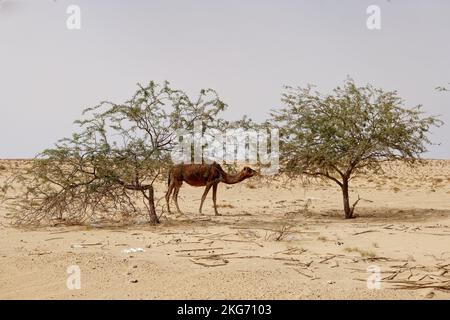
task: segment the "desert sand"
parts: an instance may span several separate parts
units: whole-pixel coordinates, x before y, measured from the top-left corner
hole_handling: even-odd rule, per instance
[[[450,160],[427,160],[424,165],[413,170],[400,163],[393,164],[384,174],[360,177],[353,181],[351,192],[352,200],[359,194],[362,199],[356,210],[357,218],[349,220],[343,220],[341,193],[336,184],[319,182],[305,186],[298,180],[286,185],[283,181],[253,178],[233,186],[219,185],[218,200],[222,216],[215,217],[210,194],[201,215],[197,213],[203,189],[183,185],[180,194],[180,205],[186,215],[164,215],[159,226],[154,227],[144,224],[117,226],[99,223],[85,226],[57,226],[34,229],[12,228],[5,219],[6,212],[0,210],[0,299],[450,299]],[[67,267],[78,265],[81,272],[81,289],[72,291],[67,288]],[[380,287],[368,288],[367,280],[372,274],[367,268],[379,268]],[[0,161],[0,176],[3,180],[10,169],[21,162]],[[166,186],[162,183],[157,186],[157,199],[163,198]],[[141,248],[136,252],[126,252],[132,248]]]

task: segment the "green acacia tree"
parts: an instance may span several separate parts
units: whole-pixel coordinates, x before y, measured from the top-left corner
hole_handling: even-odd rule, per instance
[[[154,187],[156,181],[170,161],[170,153],[177,140],[177,128],[190,129],[196,120],[210,125],[226,106],[219,98],[214,90],[201,90],[198,98],[193,101],[182,91],[172,89],[167,81],[161,85],[151,81],[147,86],[138,85],[138,89],[131,99],[121,104],[105,101],[94,107],[84,110],[83,119],[76,121],[81,129],[71,137],[60,140],[55,146],[40,153],[29,167],[13,178],[18,183],[19,196],[14,197],[8,201],[8,207],[12,210],[15,222],[19,224],[40,224],[62,219],[68,222],[79,223],[106,217],[112,219],[147,213],[149,222],[156,225],[159,221],[155,206]],[[12,190],[6,186],[3,191]]]
[[[286,87],[281,97],[285,107],[280,110],[273,110],[271,122],[280,129],[280,162],[285,172],[291,175],[329,179],[338,184],[342,191],[345,218],[353,218],[358,199],[351,206],[349,195],[349,183],[359,173],[381,170],[381,162],[401,159],[411,164],[427,150],[427,146],[431,143],[427,135],[431,127],[440,125],[441,121],[435,116],[425,116],[420,105],[413,108],[404,107],[404,102],[395,91],[384,91],[369,85],[358,87],[352,79],[347,79],[342,86],[335,88],[331,94],[322,94],[313,90],[312,86],[301,88]]]

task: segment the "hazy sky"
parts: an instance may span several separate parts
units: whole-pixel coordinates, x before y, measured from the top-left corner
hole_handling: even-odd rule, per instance
[[[280,106],[280,95],[283,84],[302,86],[312,82],[326,92],[342,82],[348,74],[361,84],[370,83],[385,89],[396,90],[411,105],[423,104],[426,111],[432,114],[441,114],[446,125],[433,133],[432,140],[442,145],[433,147],[427,157],[450,158],[450,93],[438,93],[433,88],[450,83],[450,0],[419,1],[405,0],[344,0],[340,1],[260,0],[151,0],[145,1],[55,0],[0,0],[0,158],[30,157],[74,131],[73,120],[79,117],[82,110],[105,99],[122,102],[134,94],[136,82],[169,80],[173,86],[193,94],[206,87],[214,88],[229,105],[226,118],[237,119],[246,113],[256,120],[266,119],[269,110]],[[81,30],[68,30],[66,9],[73,3],[81,8]],[[381,30],[369,30],[366,26],[368,5],[378,5],[381,9]]]

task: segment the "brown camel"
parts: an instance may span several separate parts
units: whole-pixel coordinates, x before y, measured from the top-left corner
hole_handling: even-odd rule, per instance
[[[205,190],[202,196],[199,211],[201,214],[204,201],[211,187],[213,187],[213,199],[215,215],[220,215],[217,210],[216,199],[218,183],[223,182],[227,184],[234,184],[242,181],[255,175],[256,171],[248,167],[244,167],[240,172],[234,175],[227,174],[220,165],[215,162],[211,164],[182,164],[172,167],[169,172],[168,185],[168,190],[165,197],[169,214],[171,213],[169,203],[170,196],[173,190],[173,197],[178,213],[182,213],[178,204],[178,194],[183,181],[194,187],[206,186]]]

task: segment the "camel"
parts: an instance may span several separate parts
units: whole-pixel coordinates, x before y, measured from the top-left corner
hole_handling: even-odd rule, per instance
[[[178,194],[184,180],[189,185],[197,187],[206,186],[206,187],[202,196],[199,211],[201,215],[204,201],[211,187],[213,188],[213,200],[215,215],[218,216],[220,215],[217,210],[216,199],[218,185],[221,181],[227,184],[233,184],[238,183],[255,175],[257,172],[249,167],[245,167],[238,173],[234,175],[227,174],[218,163],[215,162],[211,164],[182,164],[173,166],[169,172],[168,183],[168,190],[165,196],[167,205],[168,212],[171,213],[169,202],[170,196],[173,190],[173,197],[178,213],[182,214],[178,204]]]

